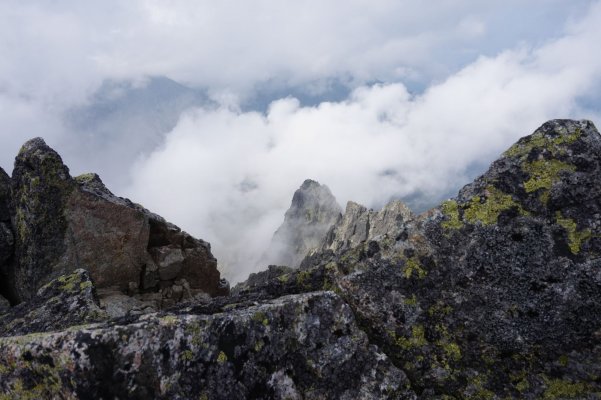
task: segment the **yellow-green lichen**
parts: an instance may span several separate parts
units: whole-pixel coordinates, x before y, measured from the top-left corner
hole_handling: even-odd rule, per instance
[[[447,219],[441,223],[441,226],[446,229],[460,229],[463,225],[462,221],[460,220],[458,203],[454,200],[448,200],[443,203],[441,207],[442,208],[442,212]]]
[[[582,396],[588,392],[588,388],[586,384],[582,382],[572,382],[560,379],[544,379],[547,387],[543,395],[543,399],[547,400],[564,399],[575,399],[582,398]]]
[[[417,304],[417,298],[415,294],[411,296],[413,297],[407,298],[406,297],[403,301],[404,304],[410,306],[416,306]]]
[[[573,172],[577,169],[575,166],[555,159],[549,159],[545,160],[537,160],[530,163],[525,163],[523,166],[524,171],[528,173],[530,177],[527,181],[524,182],[524,190],[529,193],[542,189],[546,190],[541,195],[541,201],[546,203],[548,199],[548,192],[556,182],[560,179],[559,177],[562,172]]]
[[[485,387],[487,378],[481,375],[478,375],[472,379],[470,383],[473,388],[473,393],[467,396],[468,399],[472,400],[491,400],[496,397],[494,393]]]
[[[396,345],[405,350],[422,347],[428,344],[428,342],[425,337],[425,331],[422,325],[417,324],[412,326],[411,331],[411,337],[408,338],[403,336],[397,337],[392,333],[395,340]]]
[[[571,133],[562,134],[556,137],[550,137],[539,131],[530,136],[526,140],[522,140],[514,145],[504,153],[504,156],[509,157],[521,157],[519,158],[524,159],[530,154],[533,149],[539,149],[548,151],[554,156],[565,153],[565,146],[576,142],[582,133],[580,128],[577,128]]]
[[[300,271],[298,272],[296,277],[296,281],[299,286],[301,286],[305,287],[310,285],[311,272],[307,270],[308,271]]]
[[[80,283],[80,289],[83,290],[87,288],[89,288],[93,286],[92,282],[90,281],[85,281]]]
[[[558,361],[561,366],[566,367],[568,364],[569,360],[568,356],[564,354],[565,355],[560,356],[558,360]]]
[[[85,173],[73,178],[79,183],[86,183],[92,181],[96,176],[96,174],[92,173]]]
[[[472,224],[480,223],[484,225],[491,225],[497,223],[497,219],[501,212],[515,208],[523,215],[528,215],[521,205],[513,200],[512,196],[503,192],[491,185],[486,188],[484,197],[474,196],[466,206],[464,213],[464,219]]]
[[[228,359],[226,355],[223,351],[220,351],[217,357],[217,362],[220,364],[224,364]]]
[[[411,278],[414,273],[419,279],[423,279],[427,275],[427,271],[423,268],[419,261],[414,257],[406,260],[405,264],[405,268],[403,274],[407,279]]]
[[[193,352],[190,350],[185,350],[184,352],[183,350],[182,357],[181,355],[182,360],[189,362],[189,361],[193,360],[194,356]]]
[[[178,322],[178,318],[176,316],[172,315],[166,315],[166,316],[159,318],[159,323],[162,325],[166,326],[170,326],[174,325]]]
[[[290,274],[284,274],[277,277],[277,280],[282,283],[287,283],[290,277]]]
[[[516,390],[522,393],[529,389],[530,387],[530,385],[527,379],[524,378],[518,382],[515,386]]]
[[[569,218],[564,218],[559,210],[556,213],[556,219],[557,223],[565,229],[568,235],[568,244],[570,249],[573,254],[577,254],[580,252],[582,243],[591,238],[592,234],[590,230],[588,229],[581,231],[577,231],[577,225],[575,221]]]
[[[453,307],[449,305],[447,305],[439,301],[438,303],[432,305],[428,310],[428,314],[430,317],[439,316],[445,316],[451,313],[453,309]]]
[[[259,341],[255,342],[254,349],[255,352],[260,352],[263,348],[265,344],[263,341],[264,340],[257,340]]]
[[[262,325],[267,326],[269,325],[269,320],[266,315],[262,312],[257,312],[253,314],[252,319],[257,322],[261,323]]]
[[[444,351],[447,357],[451,358],[452,360],[457,361],[461,359],[462,357],[462,353],[460,348],[458,344],[454,342],[444,343],[446,342],[441,342],[437,344],[444,349]]]

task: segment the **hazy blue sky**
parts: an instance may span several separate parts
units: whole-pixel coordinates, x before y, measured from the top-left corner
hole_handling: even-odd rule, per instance
[[[252,1],[74,1],[4,1],[0,5],[0,165],[10,173],[18,147],[30,137],[41,136],[61,153],[74,174],[96,170],[114,192],[141,203],[211,243],[226,275],[236,281],[247,274],[281,221],[294,191],[306,177],[328,184],[342,205],[351,199],[376,208],[392,198],[412,199],[414,205],[432,204],[458,190],[516,140],[551,118],[588,118],[601,125],[601,2],[580,0],[438,0]]]

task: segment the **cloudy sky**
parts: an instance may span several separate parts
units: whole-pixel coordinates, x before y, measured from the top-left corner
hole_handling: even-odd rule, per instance
[[[279,224],[295,190],[308,177],[328,185],[342,206],[350,199],[375,208],[394,198],[402,198],[419,210],[452,195],[482,171],[508,146],[550,118],[588,118],[601,125],[601,2],[581,0],[469,0],[285,1],[111,0],[81,2],[73,0],[36,1],[4,0],[0,4],[0,165],[10,173],[14,157],[23,141],[39,135],[60,152],[74,174],[97,171],[113,192],[128,197],[161,214],[189,232],[211,242],[224,276],[236,282],[258,268],[255,264]]]

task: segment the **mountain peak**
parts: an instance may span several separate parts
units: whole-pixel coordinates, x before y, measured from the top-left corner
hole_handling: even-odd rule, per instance
[[[294,267],[298,266],[302,260],[309,251],[318,247],[329,229],[340,217],[342,210],[328,187],[308,178],[294,193],[290,208],[286,211],[284,221],[274,234],[269,248],[263,257],[263,263],[287,265]]]

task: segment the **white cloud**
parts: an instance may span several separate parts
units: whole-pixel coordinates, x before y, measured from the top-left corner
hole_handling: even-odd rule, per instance
[[[139,163],[134,171],[135,184],[130,191],[131,197],[145,199],[148,206],[179,222],[188,230],[211,241],[225,274],[234,281],[245,278],[255,267],[254,263],[282,219],[293,192],[306,177],[328,184],[341,203],[351,199],[371,206],[379,205],[393,197],[408,196],[420,192],[432,198],[439,198],[466,180],[466,172],[473,163],[488,163],[520,136],[526,135],[548,118],[588,116],[576,104],[576,99],[601,81],[601,62],[593,56],[601,39],[600,17],[601,7],[597,8],[565,36],[536,49],[520,48],[502,53],[495,57],[482,57],[446,80],[413,97],[402,84],[385,84],[357,88],[346,101],[304,108],[292,97],[273,102],[266,115],[223,108],[214,111],[197,110],[186,115],[168,137],[164,147]],[[242,182],[253,182],[257,187],[252,191],[240,190]]]

